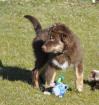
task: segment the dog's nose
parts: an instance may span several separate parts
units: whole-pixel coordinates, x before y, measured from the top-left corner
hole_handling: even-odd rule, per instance
[[[43,45],[42,48],[43,51],[46,51],[47,47],[46,49],[46,46]]]

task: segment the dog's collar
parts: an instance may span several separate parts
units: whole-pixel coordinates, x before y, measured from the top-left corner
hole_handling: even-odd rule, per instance
[[[54,55],[57,55],[55,56],[63,54],[67,52],[67,50],[63,50],[62,52],[54,53]]]
[[[65,51],[61,51],[63,52],[54,53],[55,56],[60,55],[65,53]]]

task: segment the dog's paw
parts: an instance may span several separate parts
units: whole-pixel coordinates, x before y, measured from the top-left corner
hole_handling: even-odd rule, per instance
[[[84,86],[81,85],[77,86],[77,88],[78,92],[82,92],[83,91],[83,87]]]
[[[51,93],[47,91],[44,91],[44,94],[47,95],[51,95]]]

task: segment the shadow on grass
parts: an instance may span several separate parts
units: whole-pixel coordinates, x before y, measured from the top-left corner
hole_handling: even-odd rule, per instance
[[[31,85],[32,85],[32,75],[30,74],[32,74],[30,70],[24,68],[9,66],[4,66],[0,60],[0,76],[3,80],[6,79],[10,81],[19,81],[17,80],[25,82]],[[92,82],[94,81],[90,82],[88,80],[84,80],[84,84],[88,85],[92,88],[90,89],[93,90],[95,89],[94,85],[95,87],[96,82]],[[99,89],[99,86],[98,87]]]
[[[0,60],[0,76],[2,79],[6,79],[12,81],[18,81],[19,80],[25,82],[29,84],[32,84],[32,79],[31,76],[32,78],[31,71],[24,68],[17,67],[9,66],[4,66]]]

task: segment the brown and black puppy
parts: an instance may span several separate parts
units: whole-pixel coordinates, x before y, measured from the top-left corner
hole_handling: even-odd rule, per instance
[[[41,75],[42,69],[40,69],[46,65],[46,68],[44,73],[46,84],[46,86],[50,86],[48,85],[55,80],[56,72],[57,69],[65,69],[71,65],[73,65],[75,69],[76,77],[76,87],[78,91],[82,91],[83,89],[83,68],[82,53],[80,45],[79,40],[72,32],[70,29],[63,24],[58,23],[46,29],[42,29],[40,24],[36,18],[28,15],[26,15],[25,18],[28,18],[32,23],[36,32],[36,36],[34,40],[33,41],[33,47],[36,59],[35,66],[35,67],[32,72],[33,78],[33,80],[34,86],[39,87],[40,77],[40,73]]]
[[[90,74],[90,76],[88,80],[88,81],[85,82],[88,83],[91,87],[92,91],[93,90],[99,89],[99,70],[92,70]]]
[[[49,32],[49,36],[50,36],[48,40],[43,44],[42,48],[44,52],[48,53],[52,53],[53,55],[54,56],[50,59],[48,67],[50,66],[50,68],[56,67],[61,69],[65,69],[71,65],[73,65],[74,69],[75,69],[76,79],[76,87],[78,91],[82,91],[83,89],[83,59],[82,48],[81,48],[79,40],[71,30],[63,24],[62,24],[58,23],[60,24],[55,24],[54,26],[50,28]],[[55,70],[53,76],[51,83],[52,81],[53,83],[55,76]],[[47,74],[48,76],[49,70],[47,70],[48,74],[47,72],[46,76]],[[47,76],[46,77],[47,79]]]

